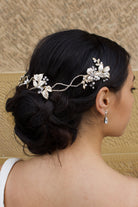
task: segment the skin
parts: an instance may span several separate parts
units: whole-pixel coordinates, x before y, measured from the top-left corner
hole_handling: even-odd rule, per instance
[[[96,105],[89,111],[84,114],[79,127],[77,138],[74,144],[64,150],[53,153],[53,156],[47,155],[40,156],[24,161],[20,161],[15,164],[10,173],[7,182],[5,192],[5,203],[6,207],[14,207],[18,206],[23,207],[39,207],[41,201],[41,207],[57,207],[61,206],[70,207],[92,207],[90,206],[99,207],[138,207],[138,179],[122,175],[108,166],[104,161],[101,155],[101,145],[104,137],[109,135],[112,136],[120,136],[124,131],[130,118],[132,106],[134,101],[133,95],[130,89],[133,87],[134,77],[131,69],[129,66],[129,74],[127,79],[122,88],[119,92],[115,93],[110,92],[108,88],[104,87],[98,92],[96,100]],[[105,125],[104,122],[105,111],[109,112],[108,113],[109,124]]]

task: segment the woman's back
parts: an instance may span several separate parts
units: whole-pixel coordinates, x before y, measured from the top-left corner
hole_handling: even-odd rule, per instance
[[[92,207],[90,206],[99,207],[112,207],[116,206],[123,207],[137,207],[136,198],[137,200],[136,193],[138,193],[138,184],[136,179],[131,178],[130,180],[126,177],[118,173],[111,169],[103,162],[96,164],[96,157],[91,160],[91,165],[83,158],[79,160],[75,158],[75,159],[70,156],[69,155],[69,159],[63,162],[61,167],[56,157],[52,158],[48,157],[43,159],[44,158],[36,158],[26,161],[21,161],[16,163],[11,172],[8,179],[5,191],[5,207],[25,207],[23,206],[29,207],[33,206],[37,207],[41,206],[42,207],[48,206],[49,207],[60,207],[58,206],[75,207],[77,206],[82,207]]]

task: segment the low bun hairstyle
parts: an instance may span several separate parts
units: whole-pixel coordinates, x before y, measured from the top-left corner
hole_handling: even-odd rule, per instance
[[[80,30],[69,30],[55,33],[46,37],[39,42],[34,51],[31,58],[29,68],[26,74],[31,77],[35,74],[40,74],[42,73],[49,78],[48,84],[51,86],[58,82],[69,84],[74,77],[81,74],[86,74],[87,68],[93,65],[92,57],[98,58],[103,62],[104,66],[110,66],[110,79],[104,83],[102,80],[97,81],[94,89],[88,86],[84,90],[81,85],[76,88],[70,88],[63,92],[53,92],[49,94],[49,100],[45,99],[34,90],[28,90],[25,85],[19,86],[16,87],[16,91],[13,97],[8,99],[6,103],[6,109],[8,112],[12,112],[15,122],[15,133],[17,135],[33,154],[43,155],[44,154],[52,154],[55,150],[63,149],[70,145],[75,141],[77,134],[77,130],[84,112],[90,109],[95,103],[95,99],[98,92],[103,86],[107,86],[111,90],[115,92],[121,89],[128,75],[128,67],[130,59],[130,56],[125,49],[113,41],[103,37]],[[82,78],[76,79],[74,84],[80,83]],[[60,89],[59,85],[56,89]]]

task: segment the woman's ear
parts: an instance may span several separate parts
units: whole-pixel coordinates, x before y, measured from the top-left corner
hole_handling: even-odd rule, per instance
[[[96,108],[98,112],[102,115],[105,115],[105,111],[107,111],[109,107],[110,100],[109,93],[109,89],[106,87],[102,87],[99,91],[96,97]]]

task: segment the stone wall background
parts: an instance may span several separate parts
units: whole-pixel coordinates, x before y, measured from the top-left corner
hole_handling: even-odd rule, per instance
[[[19,72],[25,70],[29,59],[34,47],[39,39],[53,32],[61,30],[77,28],[108,37],[118,42],[128,50],[132,56],[132,67],[137,70],[138,66],[138,23],[137,25],[138,17],[138,0],[57,0],[0,0],[0,72]]]
[[[16,143],[13,132],[13,120],[11,116],[5,112],[5,101],[10,90],[14,88],[17,83],[19,78],[26,68],[33,50],[38,41],[43,37],[51,33],[61,30],[78,28],[110,38],[116,41],[128,50],[132,57],[131,64],[136,77],[136,86],[138,86],[138,38],[138,0],[57,0],[0,0],[0,90],[0,95],[1,99],[0,104],[0,164],[10,157],[22,157],[26,158],[22,152],[22,147]],[[135,95],[135,103],[131,120],[125,133],[121,138],[106,138],[103,143],[102,152],[105,161],[113,168],[124,174],[138,177],[138,118],[137,120],[138,112],[138,93],[136,90]]]

